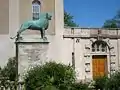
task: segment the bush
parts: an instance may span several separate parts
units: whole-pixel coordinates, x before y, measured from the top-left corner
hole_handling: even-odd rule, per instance
[[[37,66],[28,71],[26,75],[25,76],[24,81],[25,79],[25,84],[26,90],[36,90],[36,88],[39,88],[39,90],[48,86],[53,86],[60,90],[68,90],[75,81],[75,73],[72,67],[70,66],[65,65],[61,64],[58,64],[54,62],[50,62],[43,65],[39,66]]]
[[[73,83],[72,86],[71,90],[90,90],[88,88],[88,84],[80,82],[81,83]]]
[[[47,86],[44,88],[41,89],[44,90],[60,90],[56,88],[57,87],[51,86]]]
[[[114,74],[112,74],[110,78],[105,77],[101,77],[96,79],[95,82],[94,86],[95,88],[96,89],[105,90],[103,89],[108,90],[120,90],[120,71],[115,72]]]
[[[109,81],[107,83],[107,88],[111,89],[109,90],[115,89],[116,90],[120,90],[120,71],[115,72],[114,75],[113,73],[109,79]]]
[[[9,77],[7,78],[11,81],[15,81],[16,77],[16,60],[14,56],[12,59],[11,57],[8,61],[7,65],[5,66],[4,67],[4,68],[0,70],[1,72],[1,77]]]
[[[95,79],[95,81],[94,88],[97,89],[104,90],[106,87],[108,79],[109,78],[105,76],[103,77],[99,77]]]

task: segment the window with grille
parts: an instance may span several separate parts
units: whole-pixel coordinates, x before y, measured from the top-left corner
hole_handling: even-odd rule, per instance
[[[103,41],[97,41],[93,43],[92,46],[92,52],[107,52],[107,43]]]
[[[34,0],[32,3],[32,16],[33,20],[38,20],[39,18],[40,12],[41,4],[39,0]]]

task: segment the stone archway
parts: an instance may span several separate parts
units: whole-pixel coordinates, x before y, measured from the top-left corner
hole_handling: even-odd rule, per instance
[[[92,47],[92,51],[94,54],[92,57],[92,71],[93,79],[98,78],[96,77],[101,77],[109,75],[108,74],[108,67],[107,52],[109,51],[109,47],[107,43],[106,42],[101,40],[96,40],[98,41],[93,42],[91,46]]]

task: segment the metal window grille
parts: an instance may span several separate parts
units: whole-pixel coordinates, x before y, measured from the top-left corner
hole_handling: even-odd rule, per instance
[[[38,20],[39,19],[40,11],[40,4],[36,3],[33,3],[32,6],[32,16],[33,20]]]

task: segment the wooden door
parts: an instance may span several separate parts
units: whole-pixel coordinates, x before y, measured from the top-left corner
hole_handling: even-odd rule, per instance
[[[93,79],[98,78],[96,77],[101,77],[107,75],[107,56],[104,56],[100,55],[98,56],[93,56],[92,64],[93,74]]]

